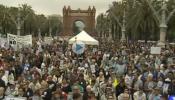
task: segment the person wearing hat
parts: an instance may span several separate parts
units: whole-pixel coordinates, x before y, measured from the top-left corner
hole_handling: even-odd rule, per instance
[[[162,89],[163,95],[168,95],[169,90],[171,82],[172,81],[168,78],[166,78],[163,85]]]

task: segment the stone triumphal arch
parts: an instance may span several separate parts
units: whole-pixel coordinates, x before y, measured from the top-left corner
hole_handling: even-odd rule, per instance
[[[92,35],[93,35],[93,34],[95,30],[95,17],[96,11],[95,7],[90,7],[86,10],[81,10],[80,8],[76,10],[72,10],[70,6],[67,6],[69,7],[64,6],[63,11],[63,31],[62,35],[65,36],[70,36],[74,35],[78,33],[82,30],[84,30]]]

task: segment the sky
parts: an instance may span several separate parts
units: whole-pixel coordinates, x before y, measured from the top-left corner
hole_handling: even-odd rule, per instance
[[[0,4],[2,4],[8,6],[13,6],[17,7],[21,4],[25,4],[24,3],[29,5],[32,6],[32,7],[37,14],[41,14],[48,15],[57,14],[62,15],[62,9],[64,6],[65,4],[66,6],[70,5],[72,9],[78,9],[78,8],[86,10],[90,6],[95,6],[97,14],[96,12],[96,16],[97,15],[101,13],[105,13],[106,11],[109,7],[109,5],[111,5],[113,1],[118,1],[116,0],[0,0]]]

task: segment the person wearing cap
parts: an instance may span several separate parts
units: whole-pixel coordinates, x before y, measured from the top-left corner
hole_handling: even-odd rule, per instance
[[[168,95],[168,93],[170,88],[171,80],[168,78],[166,78],[163,85],[162,89],[163,95]]]

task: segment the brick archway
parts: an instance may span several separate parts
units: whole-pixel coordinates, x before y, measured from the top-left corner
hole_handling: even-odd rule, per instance
[[[84,30],[88,32],[89,33],[94,33],[95,27],[95,17],[96,11],[95,7],[91,8],[90,6],[88,9],[89,10],[82,10],[80,9],[76,10],[72,10],[69,5],[66,9],[66,6],[64,6],[63,11],[63,33],[60,35],[65,36],[70,36],[74,35],[73,28],[73,26],[74,22],[79,20],[82,21],[85,25],[86,26]]]

